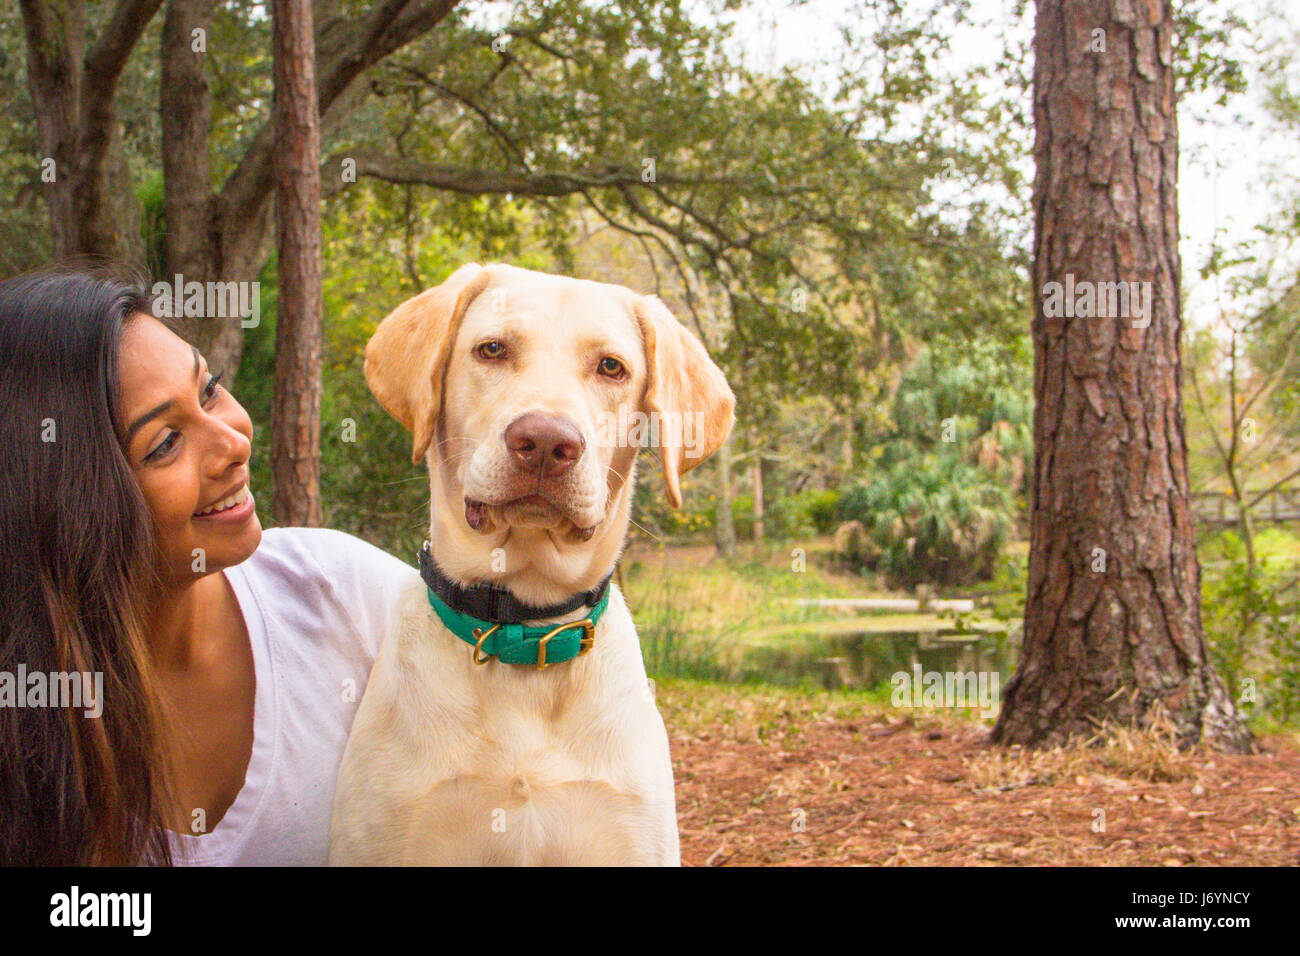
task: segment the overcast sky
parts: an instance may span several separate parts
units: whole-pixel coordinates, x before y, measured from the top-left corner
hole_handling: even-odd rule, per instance
[[[1250,238],[1255,227],[1276,211],[1277,201],[1262,186],[1273,167],[1300,172],[1300,144],[1278,135],[1261,106],[1261,92],[1257,87],[1220,108],[1206,95],[1180,103],[1180,217],[1186,318],[1195,323],[1208,322],[1216,313],[1215,288],[1197,276],[1217,233],[1220,242],[1229,244]],[[737,19],[737,38],[752,67],[801,64],[810,77],[833,61],[839,23],[852,23],[854,0],[814,0],[794,8],[785,0],[766,0],[742,12]],[[987,25],[964,27],[953,39],[953,68],[995,60],[1001,49],[996,23],[1027,39],[1032,30],[1032,8],[1022,23],[1013,21],[1011,0],[973,0],[973,19]],[[1267,0],[1232,0],[1232,9],[1250,23],[1260,22],[1260,12]],[[1300,0],[1271,0],[1290,20],[1292,36],[1300,29]],[[1219,297],[1226,308],[1234,304],[1226,292]]]

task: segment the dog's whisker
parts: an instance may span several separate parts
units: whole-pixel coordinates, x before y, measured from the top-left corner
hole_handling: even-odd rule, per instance
[[[656,540],[660,540],[659,536],[654,534],[644,527],[635,521],[629,518],[629,523],[631,524],[640,530],[650,538]]]

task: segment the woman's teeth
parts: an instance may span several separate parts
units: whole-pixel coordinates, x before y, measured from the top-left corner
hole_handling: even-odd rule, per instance
[[[217,513],[237,506],[241,504],[248,498],[249,492],[247,483],[235,493],[219,502],[212,507],[202,512],[196,513],[197,518]]]

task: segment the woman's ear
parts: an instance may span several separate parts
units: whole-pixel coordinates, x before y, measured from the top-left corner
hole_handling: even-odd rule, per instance
[[[720,368],[714,363],[697,337],[677,320],[656,296],[635,296],[633,310],[642,332],[647,364],[647,380],[644,403],[646,413],[658,423],[659,449],[667,498],[673,509],[682,505],[679,477],[713,454],[727,438],[734,421],[735,398]]]
[[[424,457],[432,440],[441,405],[445,370],[461,320],[469,306],[489,283],[488,270],[473,263],[461,267],[442,283],[402,303],[379,324],[365,350],[365,376],[370,389],[381,406],[410,431],[413,437],[412,463],[417,463]]]

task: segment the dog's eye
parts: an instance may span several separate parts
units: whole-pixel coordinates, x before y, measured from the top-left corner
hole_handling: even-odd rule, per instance
[[[504,344],[496,340],[490,340],[479,345],[476,350],[478,355],[482,358],[487,359],[498,359],[504,356],[505,350]]]
[[[624,366],[619,360],[612,357],[604,357],[598,365],[598,371],[604,376],[617,379],[624,377],[626,371]]]

